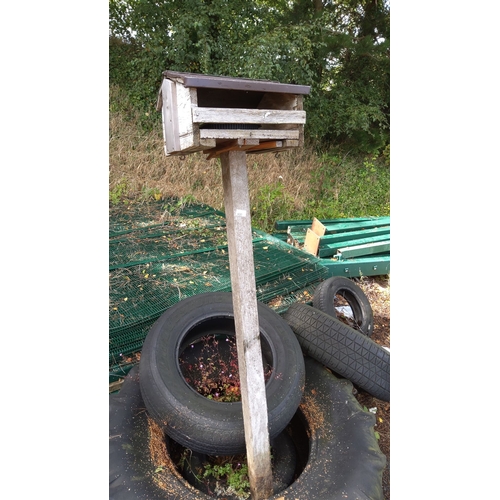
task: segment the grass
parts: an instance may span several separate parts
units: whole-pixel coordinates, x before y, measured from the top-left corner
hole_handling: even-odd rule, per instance
[[[271,233],[276,220],[292,219],[335,218],[390,215],[389,185],[390,175],[388,150],[369,156],[355,156],[334,151],[318,154],[310,145],[295,150],[247,156],[249,191],[253,226]],[[220,159],[207,160],[206,155],[196,153],[182,157],[166,157],[163,148],[163,137],[160,122],[157,128],[148,129],[141,126],[141,114],[113,104],[110,108],[109,171],[109,184],[110,202],[114,204],[125,203],[130,199],[143,200],[174,196],[181,197],[187,201],[205,203],[219,210],[224,210]],[[115,96],[116,90],[112,89],[110,103]]]

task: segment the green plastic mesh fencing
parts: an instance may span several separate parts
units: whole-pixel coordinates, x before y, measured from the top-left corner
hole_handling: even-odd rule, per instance
[[[110,207],[109,238],[109,345],[110,382],[124,376],[139,358],[143,342],[151,326],[166,309],[183,299],[200,293],[231,290],[226,228],[224,214],[210,207],[200,204],[184,205],[174,198],[161,201]],[[253,246],[257,299],[280,313],[285,311],[292,302],[310,300],[316,286],[327,277],[328,272],[318,259],[303,252],[270,235],[253,229]]]

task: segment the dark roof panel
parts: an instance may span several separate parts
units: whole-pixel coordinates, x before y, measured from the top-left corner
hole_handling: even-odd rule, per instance
[[[255,80],[243,78],[226,77],[171,71],[166,70],[163,74],[165,78],[172,80],[180,80],[185,87],[206,88],[213,88],[248,91],[271,92],[297,94],[309,94],[310,90],[310,86],[290,84],[284,84],[277,82],[265,80]]]

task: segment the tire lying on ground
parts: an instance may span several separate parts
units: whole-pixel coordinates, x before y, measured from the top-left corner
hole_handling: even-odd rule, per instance
[[[241,402],[222,403],[204,397],[187,383],[180,370],[179,356],[184,350],[210,335],[235,336],[232,293],[216,292],[196,295],[180,301],[166,311],[153,326],[147,336],[143,346],[139,365],[141,392],[150,417],[158,423],[173,440],[189,449],[210,455],[230,455],[245,452],[245,442],[242,406]],[[274,439],[286,426],[296,411],[303,393],[305,370],[302,350],[292,330],[283,318],[263,303],[258,303],[258,313],[263,362],[271,366],[272,372],[266,384],[269,438]]]
[[[386,457],[381,453],[374,431],[375,415],[363,410],[354,396],[352,383],[345,379],[339,379],[312,358],[305,358],[306,384],[303,398],[297,411],[285,431],[291,436],[296,450],[297,461],[296,480],[286,488],[272,496],[270,500],[342,500],[346,498],[361,500],[383,500],[382,485],[382,474],[386,464]],[[168,439],[159,427],[148,415],[141,396],[138,371],[136,366],[128,374],[119,393],[110,395],[109,450],[109,470],[110,500],[202,500],[214,498],[201,492],[186,481],[173,463],[168,451]]]
[[[373,311],[370,303],[366,295],[360,287],[351,280],[342,276],[334,276],[324,281],[318,286],[314,292],[313,301],[313,306],[333,317],[337,316],[336,308],[334,303],[336,296],[340,296],[346,300],[351,309],[354,321],[361,332],[368,336],[372,336],[374,324]]]
[[[197,500],[210,497],[203,495],[184,480],[165,451],[165,437],[162,431],[148,416],[141,394],[139,382],[139,371],[137,366],[129,371],[118,393],[110,395],[109,412],[109,500],[157,500],[170,499]]]
[[[181,473],[172,460],[170,449],[174,446],[180,447],[164,434],[160,427],[149,417],[142,398],[139,381],[139,371],[136,365],[126,376],[119,393],[110,395],[109,447],[109,482],[110,500],[174,500],[200,500],[214,498],[205,491],[194,486],[195,480],[193,475],[189,476],[185,470]],[[273,451],[273,491],[277,493],[289,485],[293,478],[296,462],[296,451],[290,437],[283,432],[271,442]],[[190,467],[195,465],[202,466],[206,455],[193,452]]]
[[[287,310],[283,316],[295,333],[304,352],[336,373],[348,379],[354,384],[375,397],[384,401],[390,401],[390,353],[365,335],[351,328],[335,318],[309,305],[294,302]]]
[[[382,487],[382,474],[386,465],[386,458],[380,450],[374,431],[376,416],[363,410],[353,394],[353,384],[349,380],[337,378],[320,363],[306,356],[306,384],[303,398],[298,411],[291,423],[291,433],[295,438],[298,456],[307,457],[298,477],[290,486],[271,499],[276,500],[339,500],[343,499],[370,500],[380,500],[384,499]]]

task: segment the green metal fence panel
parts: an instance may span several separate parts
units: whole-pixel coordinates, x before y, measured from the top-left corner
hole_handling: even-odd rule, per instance
[[[176,199],[172,199],[129,206],[110,207],[109,274],[109,366],[110,382],[117,380],[138,361],[143,342],[150,328],[163,312],[183,298],[210,291],[231,291],[231,286],[224,214],[201,204],[182,205]],[[328,276],[328,271],[317,258],[289,245],[280,239],[253,229],[253,245],[257,299],[280,313],[296,300],[307,302],[312,296],[315,287]]]

